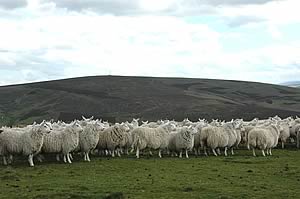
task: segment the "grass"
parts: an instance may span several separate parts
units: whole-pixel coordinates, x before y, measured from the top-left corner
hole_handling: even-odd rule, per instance
[[[36,163],[35,168],[30,168],[25,160],[19,160],[10,167],[0,166],[0,198],[218,198],[222,199],[231,198],[299,198],[300,194],[299,184],[300,180],[300,152],[291,149],[283,150],[274,150],[272,157],[251,157],[251,151],[239,150],[235,156],[225,157],[190,157],[190,159],[183,159],[166,157],[162,158],[144,156],[138,160],[132,157],[108,158],[92,157],[92,162],[88,163],[76,159],[72,165],[49,161],[42,163]]]

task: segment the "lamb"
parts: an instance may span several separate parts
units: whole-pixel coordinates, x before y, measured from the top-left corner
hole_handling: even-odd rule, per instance
[[[194,139],[195,131],[191,126],[189,127],[183,127],[179,129],[178,130],[177,132],[173,133],[171,133],[169,138],[168,145],[168,149],[171,153],[176,152],[174,153],[179,152],[179,158],[182,158],[182,153],[184,149],[185,151],[186,158],[189,158],[188,153],[188,151],[192,150],[194,146]]]
[[[155,149],[159,149],[158,155],[161,159],[162,155],[161,154],[162,150],[167,148],[168,144],[169,132],[175,129],[175,126],[169,123],[169,122],[167,123],[162,125],[156,128],[143,127],[139,127],[133,130],[132,132],[133,142],[131,147],[133,152],[136,148],[136,157],[139,158],[139,151],[147,148],[157,150]],[[151,155],[151,150],[150,153]]]
[[[75,121],[63,128],[54,129],[52,133],[45,136],[44,141],[42,148],[42,152],[45,153],[56,153],[57,155],[56,157],[59,162],[59,155],[62,154],[63,156],[63,161],[65,162],[72,163],[71,159],[70,158],[70,153],[76,149],[79,143],[79,134],[84,130],[76,119]]]
[[[8,128],[2,129],[0,136],[0,154],[3,158],[4,165],[7,165],[6,156],[9,155],[14,155],[14,154],[18,155],[22,154],[23,155],[28,156],[28,161],[30,166],[34,167],[33,157],[39,153],[42,147],[44,141],[44,137],[51,132],[52,128],[51,124],[44,121],[40,124],[34,124],[34,125],[19,129],[14,128],[10,129]]]
[[[125,134],[126,128],[125,128],[120,124],[115,124],[114,126],[110,127],[99,133],[99,138],[97,146],[98,151],[105,150],[109,150],[109,152],[111,152],[112,157],[115,157],[115,150],[120,148],[121,143],[122,143],[125,136]],[[118,152],[118,156],[121,156],[119,150]]]

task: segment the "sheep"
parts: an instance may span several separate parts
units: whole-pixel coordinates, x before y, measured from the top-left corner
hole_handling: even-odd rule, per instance
[[[28,161],[30,166],[32,167],[34,166],[33,157],[39,153],[42,147],[44,141],[44,137],[51,132],[52,128],[51,124],[44,121],[40,124],[34,124],[34,125],[19,129],[14,128],[10,129],[8,128],[2,129],[0,136],[0,155],[3,156],[3,161],[4,165],[7,165],[6,158],[7,155],[14,155],[14,154],[18,155],[22,154],[23,155],[28,156]]]
[[[125,136],[125,134],[126,128],[120,124],[115,124],[114,126],[110,127],[99,133],[99,138],[97,146],[98,151],[105,150],[109,150],[109,152],[111,152],[112,157],[115,157],[115,150],[120,148],[121,143],[122,143]],[[119,150],[118,152],[118,156],[121,156]]]
[[[224,151],[225,156],[227,156],[227,148],[229,141],[229,137],[227,133],[222,127],[208,126],[209,127],[204,127],[201,132],[200,139],[201,147],[202,145],[205,153],[205,155],[207,155],[206,148],[207,147],[211,148],[214,155],[217,156],[218,156],[215,150],[218,148],[222,148],[226,149]]]
[[[202,127],[203,128],[207,126],[209,125],[203,120],[199,120],[201,121],[196,125],[195,130],[196,128],[196,132],[194,136],[194,149],[196,157],[198,155],[200,155],[200,150],[201,146],[200,139]]]
[[[161,154],[162,150],[167,148],[168,142],[169,132],[175,129],[175,125],[168,123],[162,125],[156,128],[143,127],[139,127],[133,130],[132,132],[133,142],[131,147],[133,152],[136,148],[136,157],[139,158],[139,151],[148,148],[150,149],[150,155],[152,154],[151,149],[157,150],[155,149],[159,149],[158,155],[161,159],[162,155]]]
[[[281,146],[283,150],[284,148],[284,146],[287,141],[287,140],[290,136],[290,127],[291,127],[288,121],[287,120],[283,120],[278,123],[281,125],[281,126],[283,130],[281,131],[280,132],[279,138],[281,142]]]
[[[104,131],[104,126],[101,122],[97,121],[92,121],[94,122],[89,121],[89,122],[84,125],[83,123],[83,131],[79,133],[79,143],[75,151],[79,151],[83,153],[84,158],[84,162],[85,161],[91,162],[90,161],[89,153],[96,148],[98,143],[99,137],[99,131],[100,133],[103,129]]]
[[[195,131],[191,126],[189,127],[183,127],[179,129],[178,130],[177,132],[173,133],[170,134],[168,142],[168,149],[171,153],[176,152],[174,153],[179,152],[179,158],[182,158],[182,153],[184,149],[185,151],[186,158],[189,158],[188,153],[188,151],[192,150],[194,146],[194,137]]]
[[[137,128],[139,125],[138,121],[141,120],[139,118],[135,119],[134,117],[131,123],[133,127],[133,128]]]
[[[300,132],[299,134],[300,130],[300,118],[297,118],[297,119],[291,122],[290,125],[290,136],[294,138],[296,138],[296,145],[298,149],[300,146]]]
[[[249,131],[248,136],[247,143],[247,147],[250,151],[251,148],[253,152],[253,156],[256,156],[255,152],[255,148],[259,148],[262,152],[262,156],[266,156],[264,150],[267,150],[267,155],[272,155],[272,153],[271,149],[278,145],[278,140],[281,128],[276,122],[275,126],[274,124],[266,124],[265,126],[257,127],[256,127]]]
[[[59,162],[59,155],[62,154],[63,156],[63,161],[65,162],[72,163],[71,159],[70,158],[70,153],[76,149],[79,143],[79,135],[83,130],[83,129],[77,120],[63,128],[54,129],[52,133],[45,136],[44,141],[42,148],[42,152],[47,154],[48,153],[56,153],[57,155],[56,157]]]
[[[132,137],[131,130],[134,130],[130,128],[129,124],[125,123],[120,124],[122,125],[125,131],[124,132],[124,140],[123,138],[120,144],[121,153],[123,153],[124,152],[127,156],[129,153],[129,148],[131,147],[132,143]]]

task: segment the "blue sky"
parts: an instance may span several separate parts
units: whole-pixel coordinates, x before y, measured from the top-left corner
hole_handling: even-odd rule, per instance
[[[159,0],[13,0],[0,0],[0,85],[4,85],[92,75],[116,75],[182,77],[228,79],[277,83],[300,80],[300,21],[300,0]]]

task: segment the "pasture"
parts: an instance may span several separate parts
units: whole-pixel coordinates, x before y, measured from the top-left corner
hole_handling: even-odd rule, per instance
[[[235,156],[203,157],[196,157],[191,155],[190,159],[171,158],[166,155],[161,159],[158,158],[156,152],[152,158],[147,154],[136,160],[133,156],[119,158],[101,157],[92,156],[91,162],[83,162],[81,157],[77,156],[72,164],[57,163],[52,156],[42,163],[37,162],[35,167],[28,167],[27,161],[18,159],[10,166],[0,166],[0,198],[218,198],[222,199],[231,198],[300,198],[300,152],[295,149],[277,149],[273,151],[273,156],[264,157],[258,152],[259,157],[252,157],[251,151],[243,150],[236,150]]]

